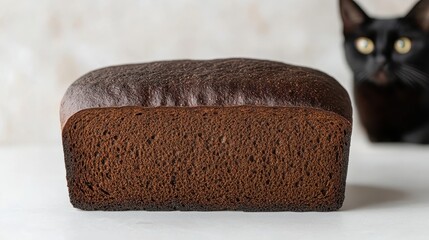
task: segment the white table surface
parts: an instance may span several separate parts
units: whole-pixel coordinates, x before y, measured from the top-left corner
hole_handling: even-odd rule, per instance
[[[87,212],[75,209],[69,204],[61,144],[47,147],[29,146],[0,146],[0,239],[80,239],[259,239],[421,239],[429,239],[429,147],[389,145],[373,146],[368,144],[356,147],[352,144],[345,204],[340,211],[327,213],[297,213],[287,212],[265,213],[221,212],[146,212],[142,211],[116,212]]]

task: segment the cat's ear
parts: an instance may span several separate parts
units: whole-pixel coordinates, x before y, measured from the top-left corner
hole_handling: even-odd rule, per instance
[[[423,31],[429,31],[429,0],[420,0],[411,10],[407,15],[405,18],[410,20],[417,24]]]
[[[340,9],[341,15],[343,22],[343,28],[345,33],[353,32],[354,30],[368,20],[369,18],[367,15],[354,0],[340,0]]]

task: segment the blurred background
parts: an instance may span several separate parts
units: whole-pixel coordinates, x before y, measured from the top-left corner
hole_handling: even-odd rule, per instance
[[[110,65],[182,58],[203,59],[234,57],[247,57],[269,59],[313,67],[324,71],[338,79],[346,89],[351,90],[351,75],[343,57],[341,28],[337,0],[192,0],[77,0],[73,1],[45,0],[0,0],[0,145],[31,144],[57,144],[61,142],[59,115],[59,105],[66,88],[76,79],[90,70]],[[385,17],[405,14],[417,0],[357,0],[369,14]],[[356,120],[353,144],[366,141]]]

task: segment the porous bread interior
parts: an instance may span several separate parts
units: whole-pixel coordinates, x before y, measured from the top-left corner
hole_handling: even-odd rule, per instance
[[[312,108],[239,106],[241,107],[162,107],[154,108],[134,107],[86,109],[77,113],[70,118],[63,129],[63,141],[69,191],[71,202],[77,208],[88,210],[232,210],[255,211],[331,211],[341,208],[344,196],[351,128],[350,122],[337,114]]]

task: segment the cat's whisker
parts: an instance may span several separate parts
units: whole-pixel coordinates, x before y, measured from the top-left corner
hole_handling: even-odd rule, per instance
[[[417,86],[403,70],[399,69],[398,70],[393,72],[394,75],[398,77],[398,79],[399,79],[405,84],[409,86],[414,88],[417,87]]]
[[[356,75],[356,80],[357,82],[361,82],[365,81],[366,78],[367,80],[367,75],[365,71],[359,71]]]
[[[423,72],[416,68],[409,65],[405,65],[403,66],[407,69],[410,69],[408,70],[418,76],[419,80],[423,80],[427,83],[429,83],[429,75]]]
[[[400,67],[398,67],[393,73],[397,76],[400,81],[408,86],[413,87],[415,87],[415,85],[410,78],[410,76]]]
[[[419,85],[420,86],[427,88],[429,88],[429,76],[425,73],[409,65],[407,65],[405,64],[400,67],[400,72],[402,72],[404,76],[405,75],[408,80],[413,82]]]
[[[406,67],[408,66],[404,65],[401,70],[405,76],[406,76],[413,81],[419,81],[417,80],[421,77],[415,73],[415,72],[408,68]]]
[[[404,76],[401,70],[402,69],[397,68],[399,69],[396,69],[396,70],[392,72],[397,78],[405,84],[409,86],[413,86],[409,81],[408,77]]]
[[[405,70],[402,70],[401,73],[403,77],[403,79],[406,79],[413,87],[418,88],[422,86],[421,82],[417,80],[417,78],[413,75],[415,74],[410,74],[410,72]]]

